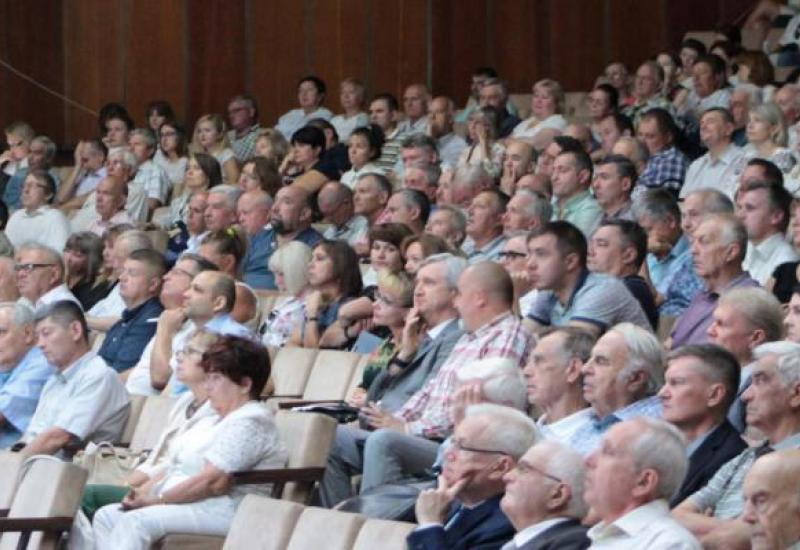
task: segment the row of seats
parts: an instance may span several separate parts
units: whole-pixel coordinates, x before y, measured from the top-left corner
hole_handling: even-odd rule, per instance
[[[270,405],[288,401],[319,401],[344,400],[360,382],[369,356],[351,352],[293,347],[283,347],[276,351],[272,364],[272,378],[275,389],[267,401]]]

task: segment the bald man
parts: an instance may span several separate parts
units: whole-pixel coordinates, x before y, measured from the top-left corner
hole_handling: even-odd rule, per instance
[[[431,100],[429,111],[429,135],[436,139],[440,158],[443,164],[450,167],[455,167],[462,152],[467,146],[466,141],[460,136],[454,133],[453,129],[454,125],[455,107],[453,100],[448,97],[440,96]]]
[[[427,125],[428,121],[426,116],[428,112],[428,105],[430,101],[430,93],[426,85],[419,83],[409,85],[406,89],[403,95],[403,108],[405,115],[405,119],[400,123],[399,128],[401,134],[406,134],[425,133],[427,129]]]
[[[268,277],[268,258],[266,258],[267,248],[264,244],[264,240],[267,236],[273,202],[272,198],[264,190],[258,189],[244,193],[237,202],[237,215],[238,221],[247,234],[249,244],[242,262],[243,279],[249,284],[256,283],[264,284]]]
[[[742,517],[748,525],[750,532],[750,540],[753,550],[776,550],[800,548],[800,450],[793,449],[779,451],[762,456],[756,461],[746,475],[744,483],[745,509]]]
[[[128,193],[128,184],[119,179],[107,175],[98,184],[95,190],[96,198],[95,208],[97,216],[89,226],[88,230],[102,237],[106,230],[114,225],[127,224],[134,225],[134,222],[125,209]]]

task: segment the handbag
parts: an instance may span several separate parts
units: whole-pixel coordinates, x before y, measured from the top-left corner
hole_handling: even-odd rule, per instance
[[[359,409],[351,406],[341,400],[336,402],[324,403],[293,407],[292,411],[320,413],[333,418],[340,424],[348,424],[358,419]]]
[[[124,485],[129,474],[147,458],[147,452],[135,452],[124,448],[114,447],[110,442],[102,442],[98,444],[89,443],[85,449],[77,453],[73,458],[73,463],[80,465],[89,471],[88,484],[115,485]]]

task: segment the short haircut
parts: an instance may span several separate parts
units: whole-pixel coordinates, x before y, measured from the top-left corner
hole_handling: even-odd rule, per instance
[[[222,184],[208,190],[209,195],[215,194],[222,195],[225,199],[227,204],[230,209],[235,211],[238,200],[242,194],[242,190],[238,185]]]
[[[162,278],[164,274],[168,271],[168,265],[163,255],[158,251],[151,249],[142,249],[134,251],[129,255],[128,260],[137,261],[147,265],[150,278]]]
[[[680,132],[671,114],[666,109],[657,107],[649,109],[642,114],[640,124],[645,121],[655,121],[659,133],[670,136],[673,141],[679,136]]]
[[[781,232],[786,232],[790,222],[793,198],[790,192],[782,185],[776,185],[765,181],[751,180],[743,183],[740,187],[739,193],[752,191],[762,189],[766,191],[768,203],[772,212],[778,211],[782,213],[782,219],[779,227]]]
[[[704,43],[696,39],[692,38],[686,38],[681,44],[681,49],[691,49],[697,52],[698,56],[705,55],[707,51],[706,47]]]
[[[495,207],[496,214],[502,214],[506,211],[508,203],[510,199],[508,195],[502,191],[497,188],[488,188],[480,191],[479,195],[482,194],[487,194],[491,195],[494,199],[496,203]]]
[[[89,331],[85,316],[80,305],[72,301],[63,300],[49,304],[40,312],[36,316],[36,324],[45,320],[50,320],[62,327],[68,327],[71,323],[76,322],[80,323],[84,343],[88,344]]]
[[[368,230],[368,237],[370,246],[376,241],[380,241],[390,243],[399,250],[404,239],[412,235],[412,231],[407,225],[400,223],[385,223],[375,225]]]
[[[732,113],[727,109],[723,107],[711,107],[703,112],[700,118],[701,118],[708,114],[713,113],[718,113],[722,118],[725,123],[731,124],[735,124],[735,122]]]
[[[138,160],[131,150],[127,147],[119,147],[110,149],[108,156],[109,159],[116,158],[118,157],[129,171],[131,173],[135,172],[138,166]]]
[[[746,253],[748,242],[748,238],[746,229],[743,223],[732,214],[709,214],[702,218],[701,225],[709,222],[713,222],[719,224],[720,233],[719,237],[721,246],[727,246],[733,244],[737,245],[740,252],[737,261],[743,261]]]
[[[540,333],[539,340],[546,336],[555,334],[564,336],[563,346],[561,350],[567,360],[577,359],[584,363],[588,361],[591,356],[591,352],[593,347],[596,342],[595,336],[586,330],[568,325],[562,326],[548,327]]]
[[[622,179],[628,178],[631,182],[631,188],[629,192],[629,196],[638,180],[638,174],[635,164],[627,157],[617,154],[611,154],[606,156],[597,162],[595,166],[602,166],[612,164],[616,167],[618,177]]]
[[[716,189],[708,188],[701,188],[687,194],[684,200],[689,196],[694,195],[700,195],[701,197],[704,214],[731,214],[735,211],[733,203],[727,195]]]
[[[259,114],[258,106],[255,97],[249,94],[240,94],[235,96],[229,101],[229,105],[234,102],[240,102],[245,104],[247,108],[252,109],[254,112],[253,118],[256,119],[258,118]]]
[[[3,131],[8,135],[13,135],[24,142],[29,143],[36,136],[35,131],[31,125],[23,121],[14,121],[6,126]]]
[[[500,78],[496,77],[492,77],[483,82],[483,87],[490,86],[496,86],[500,87],[502,93],[504,98],[508,99],[509,90],[508,83],[504,80]]]
[[[777,363],[777,373],[785,389],[791,389],[800,383],[800,353],[791,353],[780,356]]]
[[[633,123],[631,118],[619,112],[614,112],[605,117],[612,119],[620,135],[624,135],[626,131],[632,136],[634,133],[634,128]]]
[[[654,74],[659,84],[663,83],[665,77],[663,68],[655,60],[646,60],[642,63],[641,63],[640,67],[644,66],[649,68]]]
[[[627,351],[627,364],[620,372],[618,376],[620,380],[624,380],[638,372],[643,372],[646,376],[646,385],[643,393],[638,398],[654,395],[663,384],[663,377],[665,361],[665,354],[660,342],[654,334],[629,322],[624,322],[613,326],[609,331],[619,334],[624,340]]]
[[[195,266],[192,271],[191,275],[193,277],[204,271],[218,271],[218,266],[198,254],[190,252],[184,252],[179,256],[177,261],[189,261],[194,262]]]
[[[39,143],[44,146],[45,150],[45,163],[49,166],[52,164],[55,157],[57,151],[57,147],[53,140],[47,136],[43,135],[37,135],[31,140],[31,144],[35,143]]]
[[[214,281],[211,287],[211,293],[212,299],[222,296],[225,300],[225,306],[223,311],[226,313],[232,311],[235,305],[235,279],[226,273],[219,271],[213,271]]]
[[[436,187],[441,176],[442,171],[439,165],[440,164],[428,162],[414,162],[406,167],[406,172],[411,169],[417,169],[423,172],[427,185],[431,187]]]
[[[26,305],[18,302],[2,302],[0,305],[0,310],[9,310],[10,319],[14,324],[15,326],[20,327],[33,326],[35,319],[34,311]]]
[[[33,177],[42,188],[44,190],[46,203],[51,203],[55,196],[56,192],[56,184],[54,179],[46,170],[36,169],[29,172],[26,177]]]
[[[325,152],[326,146],[324,131],[317,127],[307,125],[295,131],[290,140],[292,145],[299,144],[308,145],[314,148],[319,148],[321,153]]]
[[[399,111],[399,103],[397,99],[393,94],[389,93],[381,93],[376,95],[371,99],[371,103],[377,101],[381,101],[385,102],[387,106],[390,111]]]
[[[430,198],[422,192],[416,189],[404,188],[395,192],[403,197],[406,207],[408,208],[417,207],[420,213],[420,219],[423,224],[427,222],[431,209]]]
[[[524,209],[527,216],[537,219],[544,223],[548,222],[552,216],[552,206],[550,202],[545,196],[538,192],[525,188],[518,188],[513,196],[519,196],[528,198],[530,202]]]
[[[722,383],[725,388],[725,398],[721,404],[721,409],[727,411],[736,399],[740,382],[740,364],[734,355],[722,347],[714,344],[689,344],[681,347],[669,353],[667,359],[668,364],[675,360],[687,357],[695,359],[704,377],[713,383]]]
[[[553,138],[553,142],[559,147],[560,153],[569,152],[580,151],[584,151],[582,144],[576,139],[570,136],[564,135],[560,135]]]
[[[422,133],[415,133],[406,137],[402,142],[401,147],[404,149],[417,148],[424,149],[434,154],[438,154],[438,146],[434,138]]]
[[[472,76],[483,76],[489,78],[496,78],[498,75],[497,71],[493,67],[487,66],[479,66],[472,71]]]
[[[619,218],[611,219],[601,223],[601,227],[609,226],[616,227],[619,233],[623,248],[634,248],[636,251],[635,266],[638,270],[642,265],[647,255],[647,232],[636,222]]]
[[[146,249],[152,249],[154,248],[151,237],[144,231],[136,229],[131,229],[125,231],[120,234],[115,241],[115,246],[119,243],[126,243],[129,253],[129,254],[137,250]]]
[[[324,81],[318,77],[314,75],[306,75],[298,80],[297,87],[306,82],[311,82],[315,87],[318,93],[322,95],[326,94],[326,85]]]
[[[219,373],[238,385],[243,385],[244,379],[249,378],[251,382],[249,393],[250,399],[258,399],[263,391],[271,372],[270,358],[267,349],[262,345],[250,339],[236,336],[226,335],[220,337],[203,355],[200,364],[206,373]]]
[[[686,455],[686,440],[682,433],[674,426],[663,420],[641,416],[628,422],[635,422],[642,425],[635,438],[629,445],[629,452],[637,468],[637,473],[649,468],[657,471],[658,477],[655,498],[669,501],[680,487],[688,469],[688,459]]]
[[[452,205],[437,205],[436,211],[448,212],[450,215],[453,227],[459,233],[463,235],[466,229],[466,216],[461,209]]]
[[[713,74],[718,77],[720,76],[724,76],[726,71],[726,63],[721,57],[715,54],[707,53],[703,55],[700,55],[695,62],[695,64],[704,63],[708,65],[711,69]]]
[[[492,449],[502,452],[517,461],[541,438],[538,429],[532,419],[519,410],[513,408],[492,403],[480,403],[469,406],[465,412],[465,417],[470,418],[481,416],[489,417],[487,424],[490,428],[482,433],[488,444]]]
[[[784,177],[782,171],[778,168],[776,164],[768,160],[761,158],[754,158],[747,161],[746,166],[757,166],[761,168],[763,174],[760,180],[765,181],[773,185],[780,186],[782,187],[784,182]]]
[[[461,275],[467,268],[469,264],[465,258],[449,253],[442,253],[429,256],[420,263],[420,268],[426,266],[441,263],[445,263],[445,271],[447,284],[450,289],[456,289],[458,281]]]
[[[399,293],[399,306],[405,308],[411,308],[413,305],[414,281],[405,271],[393,272],[386,270],[380,270],[377,275],[377,283],[378,287],[382,287]]]
[[[143,138],[148,148],[154,151],[157,145],[158,141],[152,129],[148,128],[137,128],[130,132],[129,137],[138,136]]]
[[[372,179],[382,192],[386,193],[387,199],[391,196],[392,192],[392,186],[391,182],[385,175],[377,173],[367,173],[360,175],[357,179],[357,181],[361,181],[363,179],[368,178]]]
[[[731,289],[722,294],[719,298],[717,307],[727,305],[733,308],[754,330],[759,329],[763,331],[766,341],[777,341],[782,339],[784,331],[783,322],[783,312],[781,304],[772,293],[760,287],[741,287]]]
[[[49,262],[53,263],[60,274],[59,278],[62,278],[65,271],[65,266],[62,254],[57,250],[51,247],[35,241],[27,241],[16,247],[16,252],[20,253],[23,251],[37,251],[45,254],[49,258]]]
[[[638,219],[644,216],[649,217],[656,221],[666,221],[670,216],[679,224],[681,220],[681,213],[679,205],[673,193],[667,189],[663,188],[653,188],[645,191],[636,202],[634,210]]]
[[[568,155],[572,157],[575,167],[578,172],[584,171],[588,171],[590,181],[593,175],[594,167],[591,158],[585,150],[581,148],[582,149],[576,150],[563,151],[557,156],[563,156]]]
[[[528,406],[526,391],[522,372],[516,362],[508,358],[494,357],[490,357],[466,362],[456,371],[456,379],[462,383],[474,380],[482,380],[482,393],[486,401],[500,405],[512,407],[518,410],[526,410]]]
[[[587,241],[581,230],[569,222],[563,221],[553,221],[546,224],[541,230],[533,232],[529,237],[528,241],[539,236],[552,235],[556,238],[556,246],[563,258],[573,253],[578,255],[580,265],[585,267],[587,256]]]

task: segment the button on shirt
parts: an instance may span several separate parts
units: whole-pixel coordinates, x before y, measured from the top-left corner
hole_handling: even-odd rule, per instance
[[[0,413],[7,420],[0,429],[0,450],[9,447],[21,438],[23,432],[27,429],[40,397],[43,387],[47,380],[56,370],[49,364],[38,347],[32,347],[23,357],[15,367],[7,371],[0,371]]]
[[[789,262],[794,262],[798,260],[798,256],[794,249],[780,233],[776,233],[756,245],[748,241],[747,253],[741,267],[763,286],[769,279],[778,265]]]
[[[94,353],[89,351],[66,369],[52,375],[45,384],[39,403],[23,438],[28,444],[44,431],[55,427],[66,431],[83,441],[101,442],[106,441],[114,442],[118,441],[129,415],[129,397],[116,372]]]
[[[278,247],[278,235],[272,227],[261,230],[250,238],[249,246],[242,262],[244,282],[250,286],[257,289],[277,290],[274,274],[268,267],[271,256]],[[313,228],[306,228],[297,235],[293,240],[299,241],[311,247],[315,246],[323,237]]]
[[[561,207],[555,198],[553,200],[553,208],[552,221],[562,220],[573,224],[587,237],[591,235],[597,227],[603,214],[603,212],[596,200],[588,190],[568,199]]]
[[[700,550],[702,547],[695,537],[685,528],[671,517],[668,504],[664,499],[658,499],[633,509],[609,525],[602,521],[590,529],[587,534],[592,543],[591,549],[625,550],[629,549],[666,550]]]
[[[713,157],[711,153],[707,153],[691,163],[686,174],[685,182],[680,191],[680,197],[684,198],[690,193],[702,188],[716,189],[726,195],[732,200],[738,183],[734,175],[737,164],[742,156],[742,149],[731,143],[718,157]]]
[[[109,329],[98,353],[108,364],[112,368],[118,372],[122,372],[133,367],[139,359],[148,342],[155,335],[158,318],[164,309],[158,297],[153,297],[133,309],[124,309],[120,320]]]

